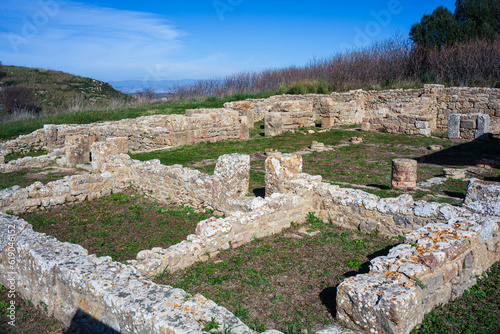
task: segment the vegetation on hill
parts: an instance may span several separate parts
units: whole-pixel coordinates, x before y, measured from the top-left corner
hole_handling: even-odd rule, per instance
[[[64,72],[15,66],[1,66],[0,71],[1,102],[3,106],[3,117],[18,113],[40,113],[44,115],[91,109],[96,109],[118,102],[124,103],[133,100],[130,96],[117,91],[108,84],[94,79],[69,74]]]

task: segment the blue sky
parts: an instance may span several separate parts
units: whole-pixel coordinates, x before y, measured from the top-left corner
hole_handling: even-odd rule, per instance
[[[94,1],[30,0],[0,0],[0,60],[5,64],[60,70],[74,74],[92,77],[103,81],[200,79],[218,77],[234,72],[305,64],[314,57],[326,57],[351,47],[361,47],[392,36],[397,32],[407,36],[412,24],[419,21],[423,14],[430,13],[441,4],[453,11],[455,0],[429,1],[408,0],[308,1],[295,1],[291,0],[269,1],[254,0],[152,1],[106,0]]]

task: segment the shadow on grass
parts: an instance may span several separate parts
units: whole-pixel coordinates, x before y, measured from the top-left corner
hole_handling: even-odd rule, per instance
[[[386,185],[370,184],[366,185],[370,187],[375,187],[380,189],[383,190],[391,190],[391,187],[390,187]]]
[[[257,197],[260,197],[265,198],[265,188],[256,188],[252,190],[253,194]]]
[[[332,287],[328,287],[324,289],[320,292],[319,297],[322,303],[327,309],[334,319],[336,318],[337,308],[336,298],[339,284]],[[369,268],[370,262],[373,259],[380,256],[386,256],[392,248],[393,248],[397,245],[391,245],[386,247],[367,256],[370,261],[366,261],[356,270],[352,270],[345,273],[342,275],[346,278],[355,276],[361,274],[365,274],[369,272]]]
[[[500,159],[500,138],[493,138],[488,141],[483,141],[477,140],[460,144],[434,153],[417,158],[415,160],[420,163],[427,163],[439,165],[454,166],[474,165],[483,159]]]
[[[79,309],[75,314],[72,319],[69,329],[64,332],[64,334],[92,334],[96,333],[109,334],[117,334],[121,333],[117,331],[103,323],[97,320],[90,315],[83,311]]]

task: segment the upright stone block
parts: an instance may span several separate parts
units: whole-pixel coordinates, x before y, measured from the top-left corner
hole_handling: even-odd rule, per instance
[[[417,172],[417,161],[410,159],[396,159],[392,161],[392,189],[408,190],[412,191],[416,190]]]
[[[281,113],[275,112],[270,112],[272,113],[267,113],[265,116],[265,136],[268,137],[276,136],[282,134],[284,131],[284,122]]]
[[[128,138],[126,137],[113,137],[105,139],[107,142],[114,143],[117,147],[117,153],[120,154],[120,153],[127,154],[129,150],[129,145]]]
[[[249,118],[246,116],[241,116],[239,117],[240,123],[240,139],[247,140],[249,139],[249,132],[251,124],[249,121]]]
[[[477,120],[477,129],[475,133],[475,139],[488,139],[490,123],[490,116],[487,114],[479,114]]]
[[[66,162],[68,166],[75,166],[79,164],[84,164],[90,162],[90,149],[89,140],[88,136],[66,136],[65,140]]]
[[[93,170],[97,172],[101,170],[103,164],[109,156],[118,155],[118,148],[114,142],[97,142],[92,145],[91,150],[91,162]]]
[[[214,181],[212,191],[213,200],[218,203],[223,205],[224,202],[230,199],[245,197],[248,191],[249,186],[250,156],[243,154],[229,154],[220,156],[217,161],[214,174]]]
[[[500,182],[486,181],[482,181],[478,179],[471,179],[469,183],[465,199],[463,205],[469,209],[477,213],[495,216],[500,216]]]
[[[302,158],[300,155],[292,154],[278,154],[267,158],[265,163],[266,169],[265,181],[266,187],[266,197],[274,193],[285,193],[286,191],[284,184],[287,181],[291,179],[296,175],[302,172]]]
[[[57,148],[56,141],[57,143],[57,135],[58,129],[57,131],[57,126],[53,124],[45,124],[44,127],[47,145],[47,150],[50,152]]]
[[[449,139],[459,139],[460,137],[460,114],[451,114],[449,115],[448,116],[448,120],[447,124],[448,136]]]
[[[2,155],[0,155],[0,164],[5,164],[5,157]]]

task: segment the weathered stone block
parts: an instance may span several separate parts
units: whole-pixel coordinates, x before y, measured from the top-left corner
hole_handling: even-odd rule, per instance
[[[285,193],[286,191],[284,184],[287,181],[291,179],[296,175],[302,172],[302,158],[300,155],[290,154],[278,154],[280,155],[271,156],[267,158],[265,163],[266,167],[265,184],[266,182],[266,197],[276,193]]]
[[[91,162],[93,170],[98,172],[108,157],[113,156],[118,154],[118,148],[115,143],[111,142],[97,142],[92,145],[91,150]]]
[[[500,216],[500,182],[487,181],[483,181],[476,179],[471,179],[469,183],[465,199],[463,205],[474,212],[495,216]]]
[[[58,129],[57,131],[57,126],[53,124],[45,124],[44,126],[45,134],[47,145],[47,150],[50,152],[55,149],[57,148],[57,143],[56,145],[57,139],[57,135]]]
[[[249,139],[249,131],[252,123],[250,123],[249,118],[246,116],[241,116],[239,117],[240,123],[240,139],[247,140]]]
[[[2,155],[0,155],[0,164],[5,164],[5,157]]]
[[[462,119],[460,123],[460,127],[466,129],[476,129],[477,125],[476,123],[476,119]]]
[[[460,114],[449,114],[448,117],[447,129],[448,133],[448,138],[452,139],[456,139],[460,138]]]
[[[113,137],[105,139],[108,142],[113,143],[116,145],[117,149],[117,153],[120,154],[120,153],[127,154],[129,151],[129,142],[127,137]]]
[[[416,190],[417,172],[417,161],[412,159],[395,159],[392,163],[392,189],[411,190]]]
[[[475,139],[487,139],[488,135],[490,131],[489,126],[490,128],[490,116],[486,114],[480,114],[479,116],[478,114],[477,125],[477,129],[475,135]]]
[[[212,193],[213,200],[219,203],[223,203],[231,199],[241,198],[246,196],[249,186],[250,156],[243,154],[231,154],[227,155],[219,156],[215,169]]]
[[[366,274],[348,278],[339,285],[337,295],[337,318],[339,321],[349,323],[350,326],[354,326],[368,333],[407,333],[422,320],[422,298],[421,289],[411,285],[406,287],[402,284],[392,284],[385,274]]]
[[[70,166],[74,166],[80,164],[84,164],[90,161],[90,149],[88,136],[66,136],[65,141],[66,159],[66,163]]]
[[[276,136],[282,134],[284,131],[284,122],[281,113],[274,112],[272,113],[267,113],[265,116],[265,136],[268,137]]]

